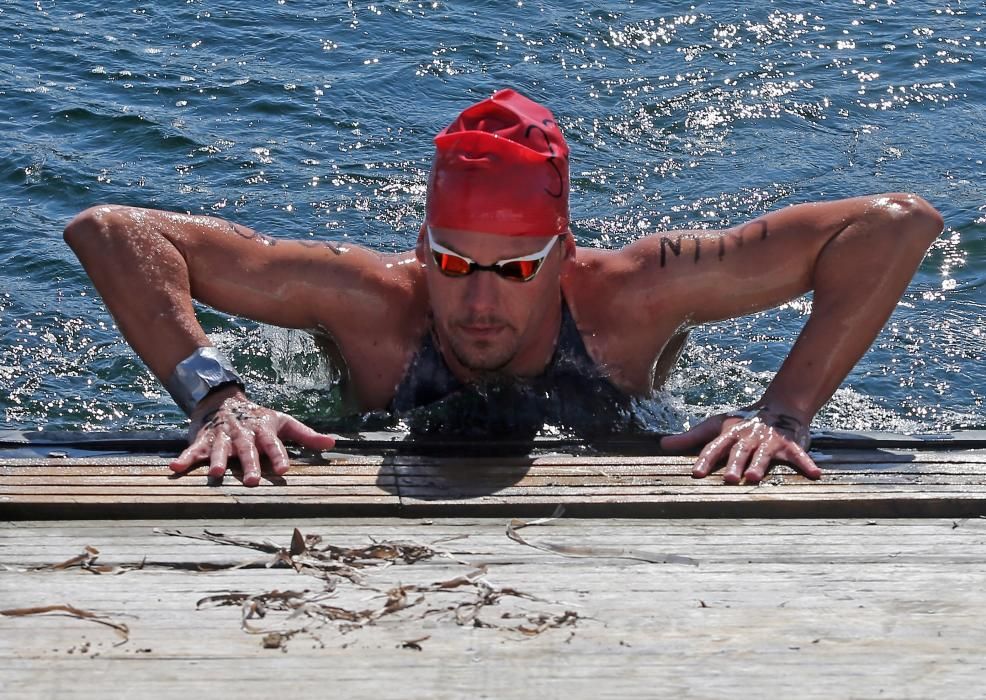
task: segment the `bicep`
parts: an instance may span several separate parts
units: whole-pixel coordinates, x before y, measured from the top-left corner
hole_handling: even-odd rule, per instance
[[[190,288],[193,298],[220,311],[284,327],[311,328],[317,325],[332,326],[334,317],[342,315],[358,295],[370,293],[375,279],[383,283],[387,263],[383,256],[363,248],[324,241],[297,241],[270,237],[238,224],[210,217],[189,217],[169,236],[188,266]]]
[[[869,197],[832,202],[791,206],[729,229],[716,231],[679,231],[652,235],[633,244],[622,251],[632,263],[634,284],[630,286],[657,302],[663,315],[671,309],[685,323],[701,323],[735,317],[779,305],[811,290],[815,263],[824,247],[858,215],[865,211]]]

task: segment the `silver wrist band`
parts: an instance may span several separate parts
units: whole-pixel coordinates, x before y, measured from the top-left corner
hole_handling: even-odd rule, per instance
[[[741,418],[745,420],[748,420],[752,418],[757,418],[762,409],[737,409],[722,415],[727,418]]]
[[[227,359],[214,347],[200,347],[177,365],[172,375],[165,383],[165,387],[178,405],[189,416],[201,400],[214,389],[231,384],[236,384],[243,388],[244,384]]]

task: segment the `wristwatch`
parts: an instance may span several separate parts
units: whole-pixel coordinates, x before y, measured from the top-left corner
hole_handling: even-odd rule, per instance
[[[214,346],[200,347],[179,363],[166,383],[165,387],[177,404],[187,415],[191,415],[198,403],[211,392],[222,387],[234,384],[244,389],[244,382],[236,373],[230,363]]]

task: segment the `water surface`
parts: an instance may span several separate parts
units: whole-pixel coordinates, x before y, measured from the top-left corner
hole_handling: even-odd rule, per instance
[[[986,139],[986,9],[983,2],[700,2],[685,10],[669,2],[363,2],[265,1],[108,4],[0,1],[0,301],[0,426],[21,429],[120,429],[181,426],[183,416],[124,342],[60,234],[72,214],[95,203],[114,202],[223,216],[277,236],[347,240],[390,252],[411,247],[421,220],[432,135],[464,107],[502,87],[513,87],[552,108],[572,147],[572,214],[580,245],[614,248],[654,231],[728,226],[788,204],[886,191],[917,191],[941,209],[947,225],[880,338],[817,420],[817,426],[931,432],[985,426],[986,183],[983,162]],[[811,306],[803,299],[772,311],[695,331],[671,387],[679,414],[654,410],[655,426],[757,398],[789,349]],[[316,420],[340,412],[328,373],[306,337],[203,310],[202,319],[214,340],[246,375],[257,399]]]

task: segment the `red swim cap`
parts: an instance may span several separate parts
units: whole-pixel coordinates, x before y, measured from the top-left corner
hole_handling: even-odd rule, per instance
[[[507,88],[464,110],[456,120],[435,137],[436,152],[429,181],[425,219],[430,226],[518,236],[547,236],[564,232],[569,224],[568,196],[569,186],[568,147],[550,110]]]

